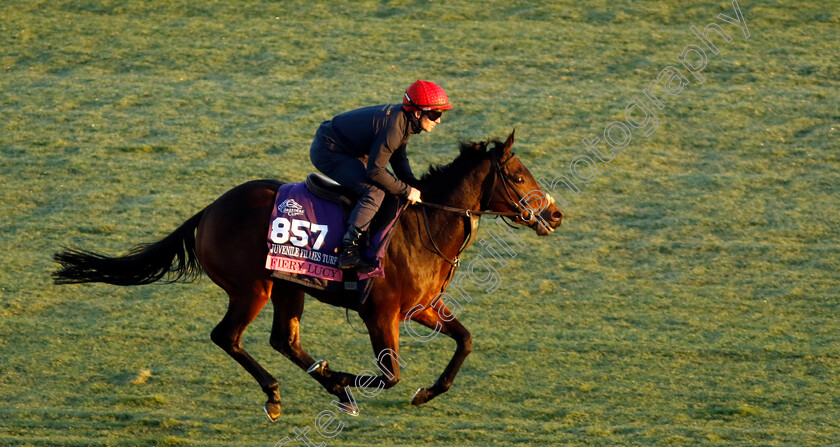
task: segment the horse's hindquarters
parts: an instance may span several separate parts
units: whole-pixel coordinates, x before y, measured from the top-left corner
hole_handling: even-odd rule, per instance
[[[236,187],[224,194],[206,209],[197,231],[196,242],[196,251],[200,262],[205,271],[212,280],[228,292],[245,289],[250,289],[256,286],[255,281],[268,280],[268,271],[263,267],[268,250],[266,240],[268,225],[277,189],[283,183],[276,181],[263,180],[249,182]]]

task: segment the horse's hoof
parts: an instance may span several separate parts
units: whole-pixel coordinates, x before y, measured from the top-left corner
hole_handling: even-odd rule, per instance
[[[327,367],[328,363],[326,360],[320,360],[315,363],[309,367],[306,372],[307,374],[311,374],[317,372],[321,373]]]
[[[412,400],[412,405],[422,405],[430,400],[429,395],[429,390],[425,387],[420,387],[415,393]]]
[[[352,402],[342,402],[342,405],[338,406],[341,411],[351,416],[357,416],[360,414],[360,410],[356,404]]]
[[[264,405],[264,410],[269,419],[274,423],[278,418],[282,412],[280,403],[268,402]]]

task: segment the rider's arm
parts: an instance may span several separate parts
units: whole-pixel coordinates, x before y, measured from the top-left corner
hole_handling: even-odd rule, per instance
[[[406,123],[395,120],[395,121],[376,138],[375,138],[370,151],[367,164],[367,174],[369,178],[380,185],[390,193],[406,197],[411,187],[405,182],[397,178],[386,169],[392,157],[399,148],[404,145],[404,141],[406,137],[405,127]]]
[[[400,180],[412,187],[417,187],[419,183],[412,171],[406,153],[406,145],[402,144],[393,154],[390,160],[390,164],[396,177]]]

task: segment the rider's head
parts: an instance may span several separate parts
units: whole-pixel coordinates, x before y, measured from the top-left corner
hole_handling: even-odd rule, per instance
[[[430,132],[440,121],[443,111],[452,109],[448,97],[443,89],[439,85],[427,81],[419,80],[409,86],[404,95],[403,102],[403,109],[414,113],[420,120],[420,124],[423,130]]]

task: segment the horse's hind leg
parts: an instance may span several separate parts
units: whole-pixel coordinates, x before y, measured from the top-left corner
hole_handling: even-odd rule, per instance
[[[413,397],[412,404],[420,405],[447,391],[451,386],[462,364],[472,349],[471,333],[457,321],[449,310],[441,301],[437,301],[434,306],[412,315],[411,320],[433,329],[439,328],[440,332],[455,340],[457,344],[456,351],[444,371],[433,386],[420,388]]]
[[[273,422],[281,414],[281,400],[279,392],[279,386],[275,378],[259,365],[245,350],[241,344],[241,336],[245,329],[256,317],[267,302],[269,293],[267,289],[248,293],[236,294],[229,292],[229,308],[222,320],[211,332],[211,340],[219,346],[250,373],[257,381],[268,397],[265,407],[266,414]]]
[[[301,347],[299,326],[304,304],[304,292],[300,289],[278,281],[273,288],[271,297],[274,308],[274,320],[270,340],[271,346],[282,354],[303,370],[306,371],[330,393],[339,397],[339,401],[349,408],[351,407],[345,387],[354,385],[356,379],[355,375],[331,370],[324,361],[318,363]],[[348,413],[354,414],[353,410]]]

